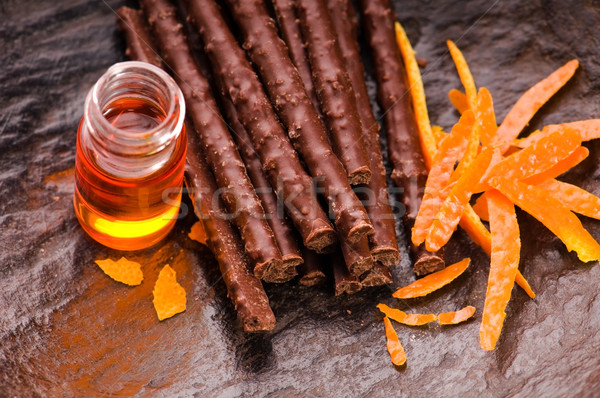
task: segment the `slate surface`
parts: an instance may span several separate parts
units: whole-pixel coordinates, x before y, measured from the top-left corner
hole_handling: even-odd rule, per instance
[[[303,288],[293,284],[266,287],[278,320],[275,332],[263,335],[247,335],[241,332],[209,251],[186,238],[194,216],[183,217],[167,240],[154,248],[128,257],[144,262],[145,282],[135,289],[120,285],[102,274],[92,260],[121,255],[88,240],[74,219],[70,169],[74,163],[76,130],[87,91],[108,66],[124,59],[124,44],[116,30],[113,11],[122,1],[67,0],[63,1],[3,0],[0,4],[0,350],[0,396],[299,396],[493,396],[594,396],[600,387],[600,295],[600,267],[583,264],[541,225],[519,211],[523,235],[522,270],[539,296],[530,301],[520,289],[514,290],[502,336],[494,353],[479,349],[478,332],[488,267],[487,257],[460,232],[451,243],[450,260],[471,256],[475,265],[454,284],[428,298],[409,302],[392,301],[390,288],[369,289],[352,297],[333,298],[331,287]],[[457,119],[445,93],[460,84],[443,42],[453,38],[466,55],[478,84],[491,89],[500,121],[522,91],[573,57],[582,63],[573,80],[541,112],[531,126],[600,116],[600,65],[598,61],[600,8],[594,1],[411,1],[395,1],[395,7],[420,56],[428,60],[424,75],[432,121],[447,128]],[[479,308],[474,320],[456,327],[397,328],[408,355],[407,367],[393,368],[386,353],[382,321],[375,306],[379,301],[420,312],[450,311],[469,304]],[[159,324],[151,304],[151,290],[161,265],[172,265],[189,296],[187,312]],[[600,195],[599,144],[590,143],[591,157],[563,178]],[[405,259],[395,271],[396,286],[414,280]],[[582,223],[600,239],[600,223],[585,218]]]

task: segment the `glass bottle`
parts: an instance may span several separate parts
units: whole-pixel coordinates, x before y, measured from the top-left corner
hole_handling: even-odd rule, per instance
[[[186,150],[186,134],[184,126],[185,104],[181,91],[171,77],[162,70],[150,64],[132,61],[115,64],[100,78],[88,94],[85,103],[84,114],[79,126],[77,140],[74,203],[75,212],[82,227],[92,238],[104,245],[118,250],[137,250],[151,246],[167,235],[177,219],[181,199]]]

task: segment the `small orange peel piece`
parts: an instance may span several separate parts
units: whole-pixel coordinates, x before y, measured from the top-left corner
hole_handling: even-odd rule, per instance
[[[193,224],[189,233],[188,232],[188,237],[191,239],[201,243],[202,244],[206,245],[207,239],[207,235],[202,221],[198,221]]]
[[[136,286],[141,284],[143,280],[143,274],[140,263],[128,260],[124,257],[121,257],[117,262],[110,259],[100,260],[95,260],[95,263],[101,268],[104,273],[114,280],[130,286]]]
[[[520,133],[524,129],[535,114],[574,74],[579,64],[577,60],[571,60],[544,79],[536,84],[525,92],[517,101],[513,107],[509,112],[499,127],[497,133],[497,139],[496,143],[502,145],[502,151],[505,152]]]
[[[585,120],[553,125],[546,125],[540,132],[539,130],[534,132],[527,137],[522,139],[516,139],[514,145],[524,148],[533,144],[543,137],[556,131],[567,128],[577,130],[581,137],[582,141],[587,141],[600,138],[600,119],[592,119],[588,120]]]
[[[153,290],[153,303],[158,317],[160,321],[171,317],[186,310],[186,293],[183,287],[176,281],[176,272],[167,263],[161,270],[159,274]]]
[[[558,200],[553,197],[544,190],[538,187],[499,177],[490,179],[490,185],[497,189],[510,199],[513,203],[531,215],[543,224],[563,242],[569,251],[575,251],[582,262],[596,261],[600,259],[600,246],[583,226],[577,216],[573,213]]]
[[[387,317],[399,323],[410,326],[421,326],[426,324],[437,320],[437,316],[434,314],[408,314],[398,309],[392,308],[384,304],[378,304],[377,308]]]
[[[488,207],[492,240],[491,262],[486,295],[480,329],[480,345],[485,350],[493,350],[500,335],[505,316],[505,309],[509,301],[519,265],[521,244],[519,228],[513,203],[498,191],[492,190],[487,192]]]
[[[388,317],[384,317],[384,321],[387,344],[387,349],[390,355],[393,364],[397,366],[405,365],[406,361],[406,356],[405,351],[400,341],[396,332],[393,327]]]
[[[467,320],[473,316],[476,310],[476,308],[472,306],[467,306],[457,311],[442,313],[438,314],[438,323],[441,325],[452,325],[457,324],[463,322]]]
[[[465,89],[466,98],[470,109],[473,110],[477,107],[477,89],[473,77],[466,61],[463,55],[454,42],[448,40],[447,43],[451,56],[454,62],[460,79]]]
[[[466,258],[441,270],[428,275],[422,278],[417,280],[409,285],[399,289],[393,295],[394,298],[405,299],[424,296],[433,292],[450,283],[464,272],[470,264],[470,258]]]

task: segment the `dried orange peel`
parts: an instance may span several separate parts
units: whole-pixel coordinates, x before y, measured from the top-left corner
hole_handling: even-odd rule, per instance
[[[513,203],[498,191],[490,190],[487,194],[488,208],[490,219],[490,226],[492,241],[491,263],[488,280],[488,284],[480,329],[480,343],[482,348],[486,350],[493,350],[500,335],[505,316],[505,309],[510,299],[512,289],[518,269],[521,245],[519,228]]]
[[[532,185],[537,185],[546,181],[557,177],[566,172],[580,163],[589,156],[589,150],[585,147],[579,147],[568,156],[555,164],[543,172],[533,175],[523,180],[523,182]]]
[[[454,43],[448,39],[447,44],[451,56],[454,62],[460,79],[465,89],[466,98],[470,109],[473,110],[477,107],[477,91],[475,83],[467,63],[462,53]]]
[[[400,342],[397,334],[392,325],[390,320],[386,317],[384,317],[384,321],[386,337],[387,341],[387,349],[390,355],[393,365],[400,366],[405,364],[407,359],[404,348]]]
[[[600,119],[592,119],[588,120],[585,120],[559,124],[545,126],[541,131],[535,131],[527,137],[522,139],[516,139],[512,144],[518,147],[524,148],[533,144],[545,136],[561,129],[572,129],[577,131],[581,137],[582,141],[587,141],[600,138]]]
[[[422,278],[417,280],[409,285],[399,289],[393,294],[393,297],[401,299],[406,299],[424,296],[433,292],[450,283],[464,272],[468,267],[470,262],[470,258],[466,258],[441,270],[428,275]]]
[[[153,303],[159,320],[162,321],[186,310],[186,293],[183,287],[176,281],[176,272],[167,263],[161,270],[159,274],[153,290]]]
[[[475,314],[476,308],[472,306],[467,306],[457,311],[442,313],[438,314],[438,323],[441,325],[454,325],[465,321],[469,319]]]
[[[100,260],[95,260],[95,263],[101,268],[104,273],[114,280],[130,286],[136,286],[141,284],[143,280],[143,274],[140,263],[128,260],[124,257],[121,257],[117,262],[110,259]]]
[[[561,202],[565,207],[574,212],[588,217],[600,220],[600,198],[590,193],[579,187],[563,182],[555,180],[549,180],[537,186],[545,191],[551,196]]]
[[[198,221],[193,224],[189,233],[188,232],[188,237],[191,239],[206,245],[207,241],[207,235],[202,221]]]
[[[426,324],[437,320],[437,316],[434,314],[408,314],[398,309],[392,308],[384,304],[378,304],[377,308],[387,317],[399,323],[410,326],[421,326]]]
[[[465,94],[456,89],[451,89],[448,94],[449,99],[452,104],[455,108],[460,114],[464,113],[470,107]]]

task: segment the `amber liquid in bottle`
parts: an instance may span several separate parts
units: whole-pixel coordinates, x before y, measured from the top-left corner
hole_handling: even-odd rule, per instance
[[[110,149],[100,157],[93,142],[94,138],[84,129],[88,128],[83,118],[78,130],[76,164],[76,180],[74,198],[75,212],[83,228],[92,238],[106,246],[121,250],[136,250],[148,247],[159,241],[167,235],[177,219],[181,199],[186,147],[186,134],[183,126],[180,134],[171,144],[168,152],[154,168],[155,164],[147,162],[149,156],[156,156],[157,153],[121,154],[117,145],[115,149],[118,154],[116,162],[120,164],[146,165],[131,174],[121,175],[113,174],[106,164],[110,164]],[[122,97],[103,107],[103,117],[112,127],[138,138],[143,144],[146,135],[156,130],[167,116],[159,106],[142,98]],[[104,165],[99,159],[104,158]]]

